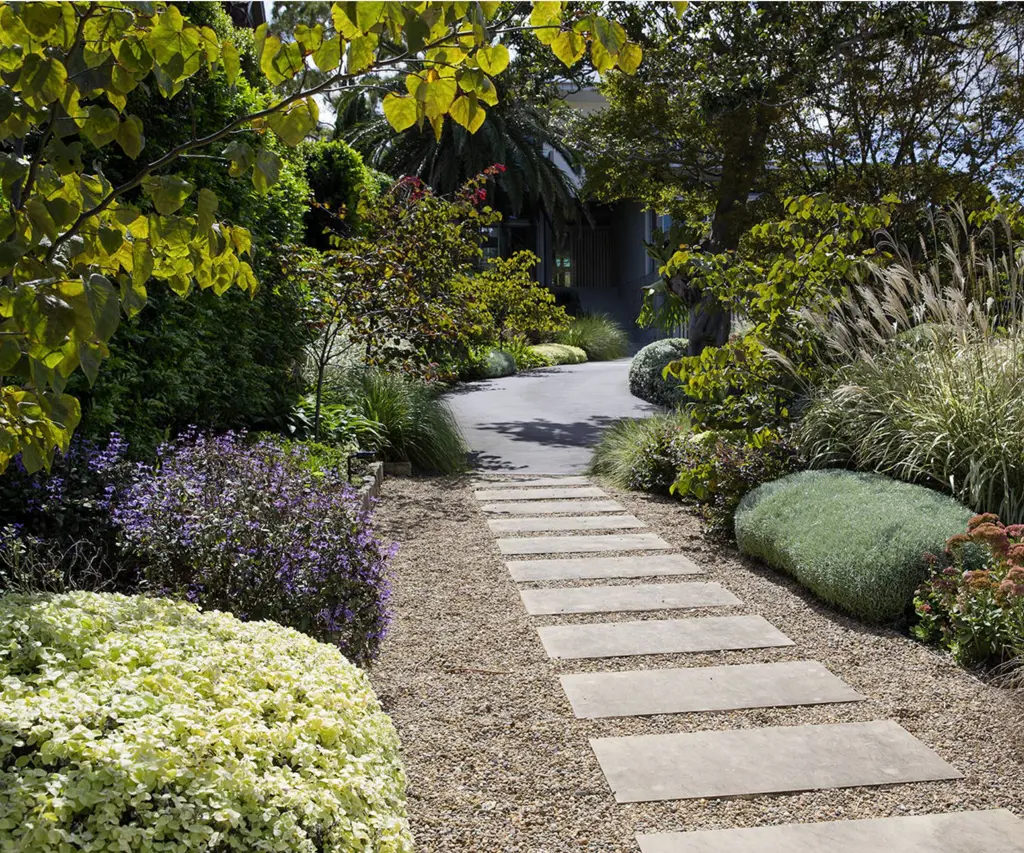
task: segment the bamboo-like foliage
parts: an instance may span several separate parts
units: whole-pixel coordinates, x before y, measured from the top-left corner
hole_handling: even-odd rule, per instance
[[[919,258],[904,247],[889,245],[894,261],[888,265],[868,268],[863,279],[835,311],[814,321],[821,340],[821,360],[841,365],[814,398],[800,426],[799,435],[805,451],[816,467],[844,465],[944,488],[977,510],[997,512],[1006,522],[1024,521],[1024,358],[1020,290],[1024,273],[1024,243],[1014,237],[1012,223],[999,217],[982,230],[973,231],[960,211],[933,219],[928,234],[921,237]]]

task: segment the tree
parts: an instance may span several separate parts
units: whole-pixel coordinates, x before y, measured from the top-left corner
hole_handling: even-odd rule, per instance
[[[493,326],[498,347],[514,339],[534,335],[543,335],[561,331],[568,327],[569,317],[563,308],[557,305],[553,292],[535,282],[531,272],[540,259],[530,251],[520,251],[507,258],[489,258],[487,268],[477,274],[471,284],[473,291],[478,293]]]
[[[448,116],[471,132],[478,130],[497,98],[493,77],[505,69],[510,57],[500,38],[528,28],[569,65],[589,50],[597,69],[635,71],[642,54],[620,26],[594,14],[574,22],[562,22],[562,3],[535,3],[527,21],[516,11],[501,13],[500,3],[336,3],[331,6],[332,36],[321,25],[297,25],[288,42],[261,25],[255,33],[255,57],[270,86],[287,86],[287,93],[265,108],[239,116],[210,133],[194,136],[155,159],[144,157],[145,127],[141,117],[125,112],[128,94],[143,83],[172,99],[201,68],[223,75],[226,86],[236,81],[242,63],[237,45],[219,38],[212,28],[189,24],[175,6],[116,2],[0,4],[0,183],[6,204],[0,215],[0,393],[0,471],[19,453],[29,469],[47,465],[55,449],[65,450],[81,411],[77,400],[65,391],[69,376],[78,369],[94,379],[122,312],[131,316],[143,307],[151,277],[184,294],[195,285],[221,293],[235,286],[251,292],[256,282],[247,259],[252,244],[245,229],[216,221],[217,197],[209,188],[197,188],[170,170],[181,158],[212,149],[225,160],[233,177],[249,174],[257,191],[265,191],[277,178],[281,159],[269,144],[254,147],[234,135],[245,128],[295,147],[318,125],[317,94],[356,84],[371,75],[405,74],[406,94],[390,93],[381,105],[396,130],[429,124],[439,136]],[[114,185],[98,170],[87,171],[85,157],[114,143],[140,165],[130,178]],[[308,70],[324,75],[314,85],[303,85]]]
[[[591,190],[599,199],[636,198],[691,222],[710,219],[700,244],[711,255],[735,250],[743,233],[762,216],[780,214],[783,198],[793,194],[828,191],[876,202],[890,190],[908,186],[927,198],[964,192],[981,180],[1020,187],[1022,162],[1020,61],[1022,57],[1021,12],[1011,4],[696,3],[680,20],[662,14],[659,4],[630,5],[622,24],[645,45],[645,65],[635,77],[612,75],[604,86],[609,109],[581,122],[574,138],[583,152]],[[669,284],[688,314],[691,356],[728,339],[729,316],[716,301],[677,276]]]

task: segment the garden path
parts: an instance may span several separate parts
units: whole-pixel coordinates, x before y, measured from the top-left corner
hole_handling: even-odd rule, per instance
[[[447,399],[470,446],[473,464],[485,470],[541,474],[574,474],[583,472],[589,463],[592,448],[603,431],[618,419],[645,416],[655,408],[629,394],[627,376],[631,359],[552,367],[500,379],[469,383],[458,387]]]
[[[580,515],[587,505],[565,501],[610,499],[602,490],[577,477],[561,481],[551,478],[482,480],[474,494],[488,516],[501,554],[539,557],[509,561],[506,565],[515,581],[635,578],[647,575],[670,578],[664,583],[623,586],[551,586],[520,590],[527,613],[546,616],[644,611],[696,611],[702,615],[680,618],[537,625],[545,651],[552,659],[599,660],[616,657],[790,647],[796,644],[759,614],[742,612],[742,602],[721,584],[675,579],[701,574],[701,568],[682,555],[668,553],[673,547],[658,534],[590,534],[593,530],[648,526],[631,515]],[[714,799],[955,779],[963,775],[893,719],[709,730],[593,738],[589,741],[616,803]],[[861,702],[866,698],[813,659],[722,666],[661,669],[647,657],[642,669],[579,672],[562,675],[560,682],[577,719],[638,718],[653,715]],[[1024,853],[1024,823],[1003,809],[862,820],[850,820],[683,832],[641,832],[636,838],[642,853],[746,853],[842,851],[848,853]],[[656,552],[653,556],[615,557],[588,555],[641,550]],[[528,535],[556,529],[561,535]]]

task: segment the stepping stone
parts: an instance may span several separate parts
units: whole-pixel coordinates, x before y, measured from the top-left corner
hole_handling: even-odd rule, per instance
[[[644,528],[648,525],[631,515],[621,515],[619,516],[515,518],[511,519],[496,519],[488,520],[488,526],[493,533],[510,533],[556,531],[579,531]]]
[[[1024,853],[1024,822],[1005,809],[983,811],[855,820],[710,831],[638,834],[637,839],[642,853],[841,853],[1000,853]]]
[[[496,540],[501,553],[508,555],[524,555],[558,553],[574,553],[651,550],[670,550],[672,546],[655,534],[621,534],[623,535],[563,536],[523,537]]]
[[[528,614],[537,615],[663,610],[739,605],[741,600],[717,583],[672,583],[658,584],[533,589],[521,591],[521,596]]]
[[[608,498],[607,494],[597,486],[578,487],[518,489],[517,488],[476,490],[473,495],[479,500],[488,501],[539,500],[550,500],[592,498]]]
[[[738,796],[954,779],[962,775],[894,721],[761,728],[592,739],[591,744],[618,803]]]
[[[859,701],[865,698],[815,660],[775,663],[616,672],[581,673],[561,676],[560,681],[577,718],[599,718],[732,710]]]
[[[648,577],[699,574],[703,572],[685,556],[677,554],[656,554],[651,555],[616,557],[559,558],[505,562],[515,582],[526,582],[560,580]]]
[[[583,659],[639,655],[683,653],[788,646],[795,644],[762,617],[754,615],[571,625],[546,626],[537,628],[543,644],[550,658]]]
[[[625,512],[625,508],[620,503],[610,500],[577,500],[533,501],[524,502],[518,501],[513,501],[485,504],[481,509],[486,513],[516,515],[573,514],[582,514],[616,512]]]
[[[590,485],[588,478],[584,476],[553,476],[551,477],[543,477],[516,479],[490,480],[477,480],[472,484],[475,489],[524,488],[533,487],[552,487]]]

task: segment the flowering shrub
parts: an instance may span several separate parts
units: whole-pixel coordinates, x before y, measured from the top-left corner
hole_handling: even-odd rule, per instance
[[[386,630],[388,589],[387,566],[393,551],[374,537],[370,514],[362,512],[343,471],[332,469],[317,473],[306,463],[307,450],[300,444],[285,449],[265,439],[247,443],[237,435],[212,436],[190,433],[159,449],[156,467],[143,466],[112,509],[124,546],[143,560],[147,591],[180,596],[207,609],[229,610],[244,620],[272,619],[338,645],[349,658],[362,663],[373,657]]]
[[[927,554],[926,559],[931,567],[931,577],[918,591],[914,602],[918,621],[912,630],[919,639],[937,643],[951,651],[956,661],[962,665],[997,664],[1016,655],[1024,654],[1024,524],[1004,526],[995,514],[985,513],[970,519],[966,532],[951,537],[941,555]]]
[[[105,444],[79,438],[72,439],[68,452],[55,458],[51,471],[28,472],[17,458],[0,480],[0,590],[18,589],[22,591],[115,588],[128,591],[136,579],[134,570],[118,555],[115,530],[108,513],[110,501],[131,467],[125,460],[127,445],[118,434],[112,434]]]
[[[52,853],[67,851],[188,851],[322,853],[407,853],[412,847],[405,811],[405,784],[395,729],[382,711],[365,674],[347,662],[337,650],[275,623],[243,623],[225,613],[199,613],[193,605],[141,597],[78,592],[56,596],[8,596],[0,600],[0,827],[4,849]]]

